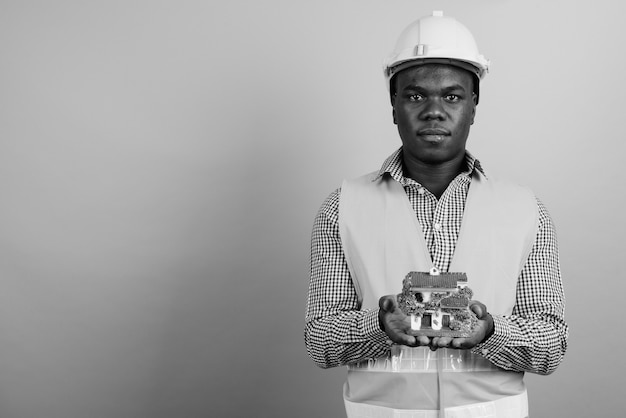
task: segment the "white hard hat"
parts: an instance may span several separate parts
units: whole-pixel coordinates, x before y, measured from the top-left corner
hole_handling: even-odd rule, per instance
[[[395,74],[406,68],[428,62],[437,63],[443,63],[460,67],[472,72],[478,78],[477,82],[485,76],[489,69],[490,61],[479,53],[474,37],[465,26],[452,17],[444,17],[442,11],[434,11],[432,15],[420,18],[406,27],[399,37],[395,48],[391,55],[384,61],[384,73],[388,90],[391,80]]]

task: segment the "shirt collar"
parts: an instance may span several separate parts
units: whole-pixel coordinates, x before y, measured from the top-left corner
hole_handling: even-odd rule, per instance
[[[405,185],[413,180],[404,176],[402,158],[402,152],[403,154],[402,146],[384,161],[377,175],[373,180],[375,180],[383,176],[387,173],[394,179],[404,186]],[[474,157],[470,152],[466,150],[465,157],[465,161],[467,169],[462,172],[461,175],[469,176],[476,170],[486,177],[486,175],[479,160]]]

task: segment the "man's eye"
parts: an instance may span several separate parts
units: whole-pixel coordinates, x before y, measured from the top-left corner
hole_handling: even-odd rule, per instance
[[[424,97],[419,94],[411,94],[408,96],[408,100],[412,102],[415,102],[422,101]]]
[[[453,94],[449,94],[445,96],[445,99],[450,102],[458,102],[461,98],[457,95]]]

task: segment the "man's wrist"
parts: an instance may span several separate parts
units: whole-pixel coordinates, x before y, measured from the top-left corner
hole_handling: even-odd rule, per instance
[[[380,323],[379,309],[371,309],[373,310],[368,310],[363,319],[363,325],[364,336],[369,339],[373,341],[384,341],[387,337],[381,322]]]
[[[486,321],[488,325],[486,334],[481,342],[482,343],[486,342],[494,333],[495,329],[494,321],[493,318],[489,312],[488,314],[487,312],[485,321]]]
[[[381,331],[385,332],[385,327],[383,322],[383,318],[382,313],[381,315],[382,310],[379,310],[378,313],[378,321],[379,327]]]

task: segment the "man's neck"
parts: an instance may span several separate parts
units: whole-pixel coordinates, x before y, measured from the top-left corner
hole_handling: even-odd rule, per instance
[[[458,176],[462,172],[466,169],[465,156],[463,155],[459,158],[441,163],[435,164],[431,164],[418,160],[409,158],[404,154],[403,161],[404,175],[418,182],[428,190],[438,199],[440,198],[452,180]]]

